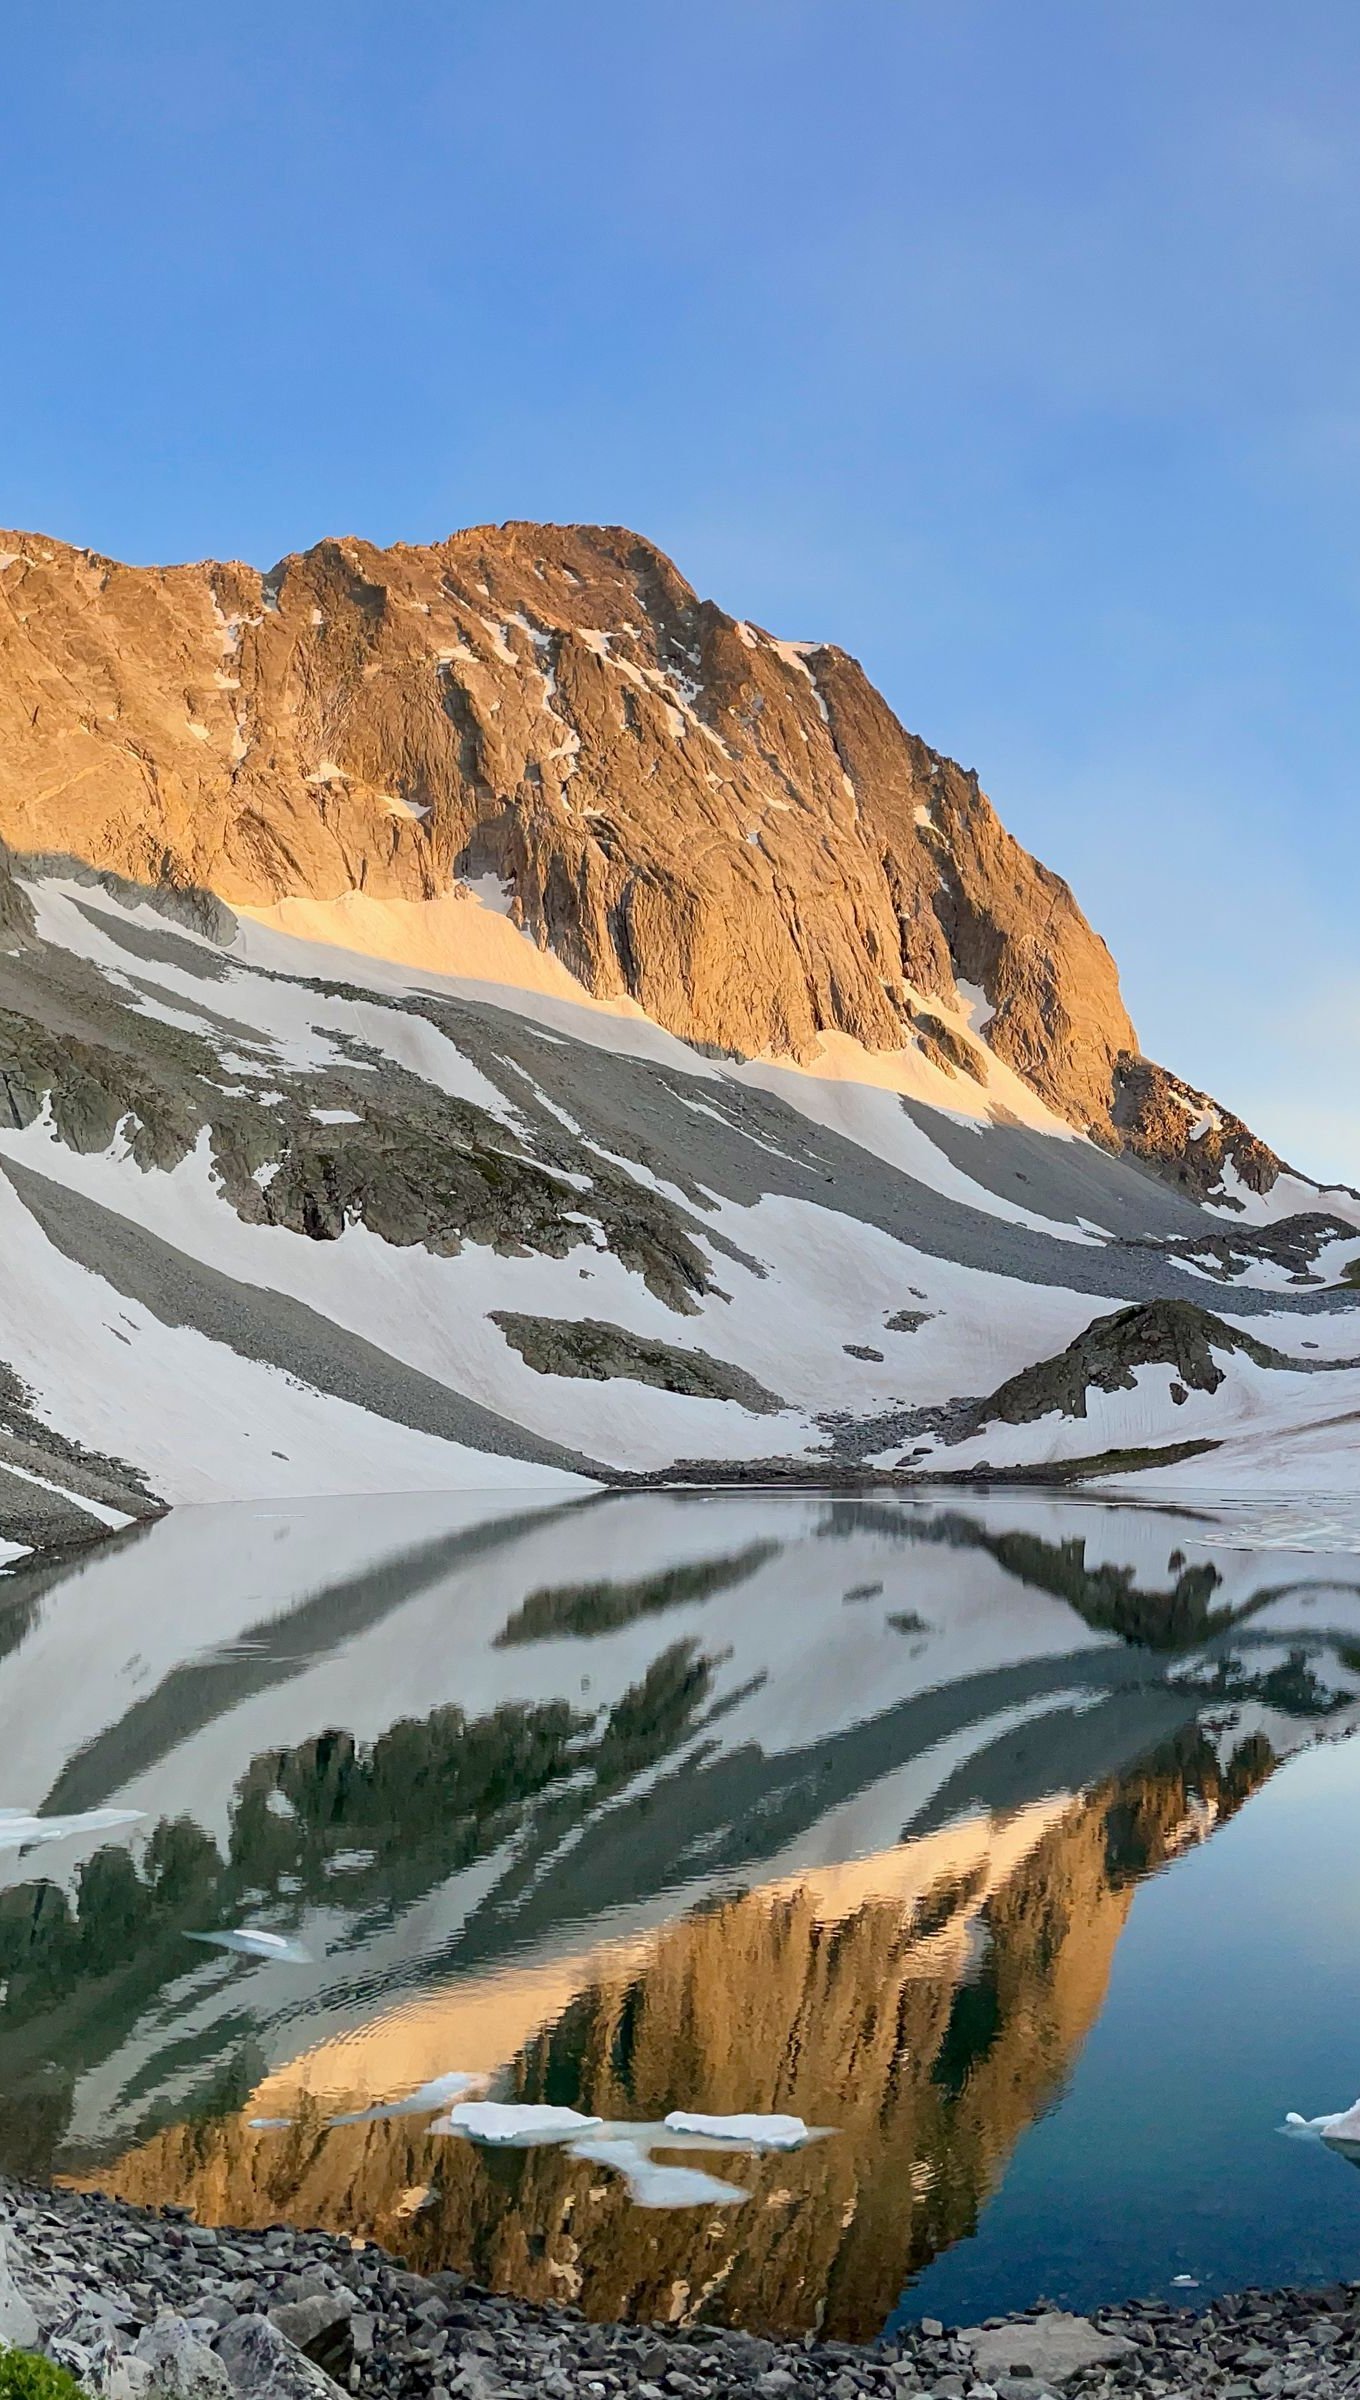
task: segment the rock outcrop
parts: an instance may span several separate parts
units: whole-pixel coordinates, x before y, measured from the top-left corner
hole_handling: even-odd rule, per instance
[[[530,1367],[543,1374],[602,1381],[617,1377],[689,1396],[731,1402],[755,1414],[775,1414],[783,1404],[747,1372],[702,1351],[687,1351],[666,1343],[642,1339],[624,1329],[591,1318],[570,1322],[509,1311],[494,1311],[491,1318]]]
[[[515,919],[598,996],[627,996],[683,1039],[742,1054],[811,1054],[823,1033],[845,1033],[875,1050],[919,1042],[934,1060],[985,1077],[987,1059],[938,1017],[966,985],[987,1045],[1063,1117],[1196,1183],[1210,1161],[1168,1079],[1141,1061],[1112,960],[1065,884],[1010,838],[972,774],[906,732],[855,661],[836,648],[782,642],[701,600],[662,553],[626,529],[512,524],[474,529],[425,548],[331,539],[263,574],[237,563],[139,569],[29,535],[0,535],[0,833],[18,853],[58,854],[169,893],[259,908],[292,899],[435,902],[460,879],[496,878]],[[1255,1190],[1272,1182],[1279,1162],[1227,1118],[1226,1151]],[[0,940],[17,908],[0,867]]]
[[[31,905],[21,886],[14,878],[10,856],[5,844],[0,840],[0,949],[14,951],[26,946],[33,933],[33,915]]]
[[[1139,1368],[1164,1365],[1172,1371],[1171,1399],[1184,1401],[1189,1391],[1213,1393],[1225,1382],[1225,1370],[1216,1354],[1243,1357],[1259,1368],[1300,1371],[1307,1368],[1191,1301],[1164,1300],[1136,1305],[1094,1320],[1060,1355],[1036,1362],[1005,1382],[987,1398],[968,1405],[947,1427],[944,1439],[957,1442],[992,1424],[1029,1424],[1056,1411],[1071,1418],[1086,1418],[1090,1393],[1134,1389]]]
[[[1221,1108],[1211,1097],[1141,1056],[1126,1054],[1116,1060],[1111,1118],[1118,1143],[1197,1200],[1214,1197],[1240,1207],[1243,1203],[1227,1181],[1225,1169],[1251,1194],[1270,1192],[1281,1171],[1282,1161],[1239,1117]]]

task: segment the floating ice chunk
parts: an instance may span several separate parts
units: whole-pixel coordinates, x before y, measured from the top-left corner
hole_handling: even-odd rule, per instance
[[[571,2157],[608,2167],[625,2178],[631,2199],[641,2207],[655,2209],[734,2204],[749,2200],[750,2194],[743,2188],[694,2169],[658,2164],[638,2142],[625,2138],[584,2139],[570,2145]]]
[[[374,2104],[362,2110],[333,2116],[328,2121],[332,2127],[370,2123],[423,2114],[433,2115],[467,2091],[485,2085],[486,2076],[453,2070],[430,2080],[403,2098],[393,2102]]]
[[[599,2117],[587,2116],[569,2108],[544,2105],[519,2105],[488,2102],[463,2103],[435,2121],[430,2131],[459,2135],[479,2143],[521,2146],[566,2140],[585,2134],[604,2123]]]
[[[0,1809],[0,1852],[16,1851],[32,1846],[89,1835],[141,1822],[145,1813],[138,1810],[99,1809],[73,1815],[45,1817],[19,1809]]]
[[[667,2128],[676,2133],[763,2150],[790,2150],[801,2146],[813,2137],[802,2117],[776,2114],[704,2114],[676,2110],[668,2113],[664,2121]]]
[[[248,2120],[248,2128],[252,2130],[269,2131],[290,2129],[295,2120],[288,2117],[255,2117]]]
[[[425,2082],[396,2105],[406,2112],[415,2113],[426,2110],[433,2112],[443,2107],[446,2102],[457,2099],[467,2090],[486,2083],[485,2074],[455,2070],[448,2071]]]
[[[1343,2147],[1360,2148],[1360,2099],[1350,2109],[1307,2119],[1295,2112],[1287,2112],[1282,2130],[1291,2136],[1317,2139]]]
[[[231,1952],[256,1958],[296,1964],[311,1963],[310,1954],[297,1939],[259,1928],[245,1927],[237,1929],[213,1932],[189,1932],[185,1938]]]

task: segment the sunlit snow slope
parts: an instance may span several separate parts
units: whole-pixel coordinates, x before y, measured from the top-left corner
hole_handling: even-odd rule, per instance
[[[1283,1176],[1251,1209],[1204,1205],[1073,1130],[985,1046],[965,997],[952,1022],[986,1059],[986,1082],[951,1074],[917,1046],[871,1052],[835,1033],[808,1059],[729,1060],[687,1045],[627,1000],[601,1001],[515,926],[494,883],[455,887],[443,903],[307,903],[235,915],[69,868],[16,872],[0,972],[0,1537],[14,1550],[90,1536],[167,1504],[247,1497],[531,1486],[551,1495],[642,1472],[803,1473],[1082,1469],[1214,1484],[1340,1490],[1353,1473],[1360,1419],[1360,1199]],[[989,1416],[988,1395],[1130,1310],[1134,1328],[1046,1406]],[[395,913],[441,908],[441,955],[466,958],[465,975],[396,965],[382,950],[413,948]],[[1164,1302],[1181,1303],[1176,1349],[1161,1334]]]

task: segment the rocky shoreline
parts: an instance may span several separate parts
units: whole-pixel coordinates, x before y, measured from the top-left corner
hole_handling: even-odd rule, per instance
[[[1234,2400],[1306,2393],[1313,2400],[1360,2392],[1360,2284],[1217,2298],[1200,2313],[1147,2301],[1079,2318],[1040,2306],[1025,2315],[953,2332],[930,2318],[870,2346],[769,2340],[720,2328],[595,2325],[571,2308],[543,2307],[488,2293],[453,2271],[417,2276],[371,2243],[281,2226],[249,2232],[199,2226],[184,2210],[142,2211],[98,2195],[11,2185],[0,2188],[0,2343],[44,2352],[104,2400],[334,2400],[337,2390],[389,2400],[576,2400],[721,2400],[722,2394],[757,2393],[769,2400],[1042,2400],[1042,2395],[1129,2395],[1131,2400]]]

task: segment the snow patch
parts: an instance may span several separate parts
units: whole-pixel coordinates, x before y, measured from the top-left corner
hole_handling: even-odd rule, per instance
[[[638,2140],[622,2135],[610,2138],[584,2139],[569,2146],[571,2157],[603,2166],[622,2176],[633,2204],[644,2208],[661,2209],[739,2204],[748,2201],[751,2195],[743,2188],[694,2169],[656,2162]]]
[[[492,2146],[525,2147],[568,2140],[600,2126],[604,2121],[567,2107],[522,2105],[486,2102],[460,2104],[430,2126],[431,2132],[455,2135]]]
[[[666,2127],[674,2131],[759,2150],[792,2150],[806,2145],[812,2136],[803,2118],[785,2114],[758,2114],[710,2115],[676,2110],[669,2112],[664,2121]]]

